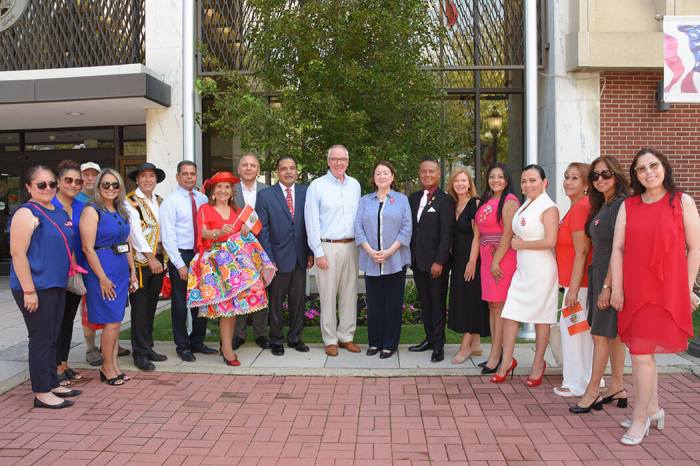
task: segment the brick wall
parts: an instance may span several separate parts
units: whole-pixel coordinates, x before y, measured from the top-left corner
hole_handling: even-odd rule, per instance
[[[641,147],[650,146],[660,150],[669,157],[677,184],[688,193],[693,195],[697,203],[700,203],[700,104],[673,104],[671,110],[663,112],[657,110],[654,97],[657,84],[663,77],[663,72],[605,72],[601,74],[600,123],[600,154],[616,156],[627,170],[634,155]]]

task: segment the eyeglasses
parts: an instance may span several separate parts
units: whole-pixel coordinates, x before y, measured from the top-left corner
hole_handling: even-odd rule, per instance
[[[35,184],[36,187],[40,190],[45,190],[48,188],[47,187],[52,190],[56,190],[58,185],[57,181],[53,181],[49,182],[42,181]]]
[[[334,163],[347,163],[349,159],[347,158],[329,158],[329,162]]]
[[[74,184],[77,186],[82,186],[84,182],[83,181],[81,178],[77,178],[65,177],[63,178],[63,182],[70,185],[70,184]]]
[[[118,182],[102,182],[100,185],[101,188],[105,190],[112,189],[116,190],[120,188],[120,183]]]
[[[614,173],[610,170],[604,170],[600,172],[595,171],[591,172],[591,180],[594,181],[598,181],[601,177],[605,180],[607,180],[611,179],[614,175]]]
[[[639,165],[634,169],[637,174],[640,175],[650,170],[656,171],[657,170],[661,167],[661,162],[657,161],[654,161],[645,166],[643,165]]]

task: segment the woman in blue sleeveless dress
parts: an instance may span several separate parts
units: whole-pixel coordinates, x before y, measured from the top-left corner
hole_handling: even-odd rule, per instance
[[[121,385],[129,378],[120,370],[117,362],[119,329],[124,316],[129,293],[137,281],[128,238],[130,232],[129,217],[124,205],[125,193],[124,184],[118,172],[112,169],[103,169],[97,178],[94,202],[84,208],[80,223],[80,229],[83,247],[88,264],[88,273],[85,277],[86,297],[89,321],[95,323],[105,325],[101,339],[101,346],[104,360],[100,372],[101,380],[113,385]]]
[[[10,271],[10,287],[14,299],[23,315],[29,336],[28,357],[30,375],[35,407],[56,409],[71,406],[74,402],[63,399],[81,394],[79,390],[73,390],[59,386],[55,365],[57,339],[64,310],[66,289],[70,267],[72,232],[68,217],[64,210],[50,204],[57,187],[56,177],[50,169],[42,166],[36,166],[29,169],[25,176],[26,188],[31,198],[14,213],[10,229],[10,248],[12,259]]]

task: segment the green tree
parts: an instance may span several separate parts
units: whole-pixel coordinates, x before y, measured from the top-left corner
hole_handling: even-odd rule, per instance
[[[267,160],[265,165],[269,167],[273,159],[282,154],[295,155],[305,175],[318,175],[326,171],[325,152],[332,144],[344,144],[350,150],[351,160],[349,172],[367,186],[372,166],[376,160],[387,159],[395,163],[401,182],[414,179],[421,156],[449,157],[458,151],[452,133],[442,126],[441,94],[435,74],[423,70],[429,59],[426,50],[434,47],[440,32],[429,17],[424,0],[385,1],[381,0],[323,0],[290,2],[286,0],[248,0],[255,11],[255,19],[251,24],[249,50],[256,58],[255,70],[248,74],[227,73],[221,79],[200,81],[200,91],[215,98],[210,110],[203,117],[203,122],[227,137],[240,137],[244,150],[254,150]],[[268,105],[271,94],[281,105]]]

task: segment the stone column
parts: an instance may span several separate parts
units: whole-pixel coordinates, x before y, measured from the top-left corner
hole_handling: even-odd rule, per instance
[[[570,20],[579,13],[571,9],[578,8],[567,0],[552,0],[548,5],[547,31],[550,47],[545,75],[540,74],[539,83],[539,120],[540,162],[547,174],[550,186],[548,191],[564,213],[569,207],[569,201],[562,188],[563,175],[567,165],[573,161],[589,162],[598,157],[600,149],[600,139],[599,135],[600,119],[599,73],[591,72],[568,72],[567,67],[567,36],[578,32],[570,28],[578,22]]]
[[[168,195],[177,185],[175,180],[176,166],[183,158],[183,111],[182,74],[183,52],[182,48],[183,4],[182,0],[164,0],[152,1],[145,1],[146,47],[146,66],[164,79],[171,87],[171,106],[165,109],[146,109],[146,133],[147,159],[166,172],[166,180],[158,185],[156,192],[162,195]]]

